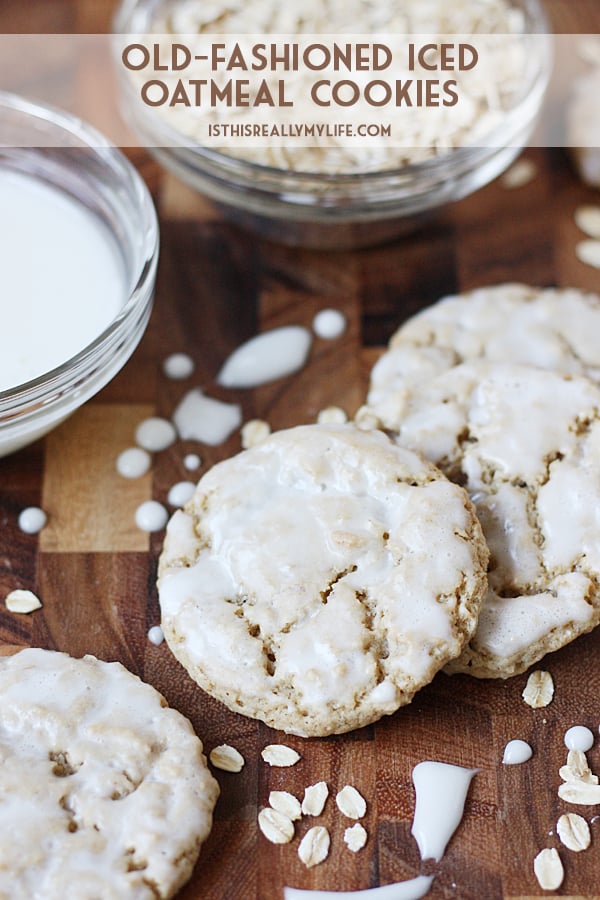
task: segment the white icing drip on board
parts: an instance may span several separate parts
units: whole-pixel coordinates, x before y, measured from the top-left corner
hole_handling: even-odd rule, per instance
[[[336,339],[342,335],[346,329],[347,323],[345,315],[339,310],[326,308],[319,311],[315,316],[312,323],[313,330],[317,336],[323,339],[330,340]]]
[[[116,466],[117,471],[122,477],[130,479],[135,479],[143,476],[149,471],[151,463],[151,458],[148,452],[140,447],[130,447],[125,450],[117,457]]]
[[[188,392],[182,399],[173,414],[173,421],[181,438],[185,440],[195,440],[213,446],[223,443],[241,424],[242,418],[240,405],[227,403],[206,396],[198,387]]]
[[[530,745],[524,741],[519,739],[515,739],[508,742],[505,747],[502,763],[506,765],[516,765],[521,764],[529,760],[532,756],[533,751]]]
[[[172,486],[168,493],[167,499],[169,504],[176,507],[183,507],[191,498],[195,490],[195,483],[188,481],[180,481]]]
[[[168,513],[164,506],[158,502],[153,500],[149,500],[144,502],[137,507],[135,514],[135,521],[137,526],[143,531],[152,532],[160,531],[166,525],[168,518]]]
[[[162,366],[163,371],[166,376],[173,380],[183,380],[189,377],[194,372],[195,366],[193,359],[185,353],[173,353],[164,359]]]
[[[163,643],[164,639],[164,634],[160,625],[155,625],[150,628],[147,633],[148,640],[155,646],[159,646]]]
[[[573,726],[567,730],[564,736],[564,742],[566,747],[570,750],[577,750],[582,752],[586,752],[591,749],[594,743],[594,736],[592,731],[588,728],[584,726]]]
[[[311,333],[303,326],[285,326],[257,335],[241,345],[228,357],[217,376],[217,383],[227,388],[251,388],[289,375],[301,369],[306,360],[312,341]]]
[[[193,471],[197,469],[201,466],[202,461],[199,455],[194,453],[190,453],[185,456],[183,462],[184,467],[189,471]]]
[[[449,764],[431,761],[423,761],[415,766],[412,775],[416,793],[415,813],[411,832],[416,839],[422,860],[432,859],[438,862],[442,857],[449,841],[461,821],[467,794],[471,780],[478,770],[465,768]]]
[[[136,443],[142,448],[151,452],[157,452],[166,449],[173,444],[177,436],[175,428],[172,423],[165,419],[158,417],[150,417],[139,424],[135,432]]]
[[[18,524],[21,531],[31,535],[39,533],[45,526],[47,522],[47,515],[40,507],[27,507],[20,512],[18,519]]]
[[[284,888],[284,900],[419,900],[427,894],[433,881],[433,876],[419,876],[409,880],[364,890],[343,892],[335,891],[306,890],[287,887]]]

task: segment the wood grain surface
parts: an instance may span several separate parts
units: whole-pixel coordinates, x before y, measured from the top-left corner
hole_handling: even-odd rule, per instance
[[[138,153],[134,156],[154,191],[160,218],[162,247],[155,307],[148,331],[128,365],[103,392],[43,441],[0,461],[0,599],[12,588],[30,588],[42,598],[43,608],[28,617],[11,614],[0,604],[0,653],[31,645],[119,660],[163,693],[171,705],[190,718],[207,751],[223,741],[235,745],[247,759],[241,774],[216,773],[221,787],[213,831],[181,900],[281,900],[284,885],[352,891],[411,877],[422,871],[417,848],[410,832],[414,807],[411,770],[418,761],[429,758],[477,768],[462,823],[435,873],[430,899],[519,900],[543,895],[533,875],[533,858],[544,846],[559,847],[555,821],[569,808],[557,797],[558,769],[565,762],[564,731],[573,724],[587,725],[597,734],[600,721],[600,633],[592,634],[544,660],[556,683],[555,701],[544,710],[531,710],[521,699],[525,675],[503,682],[480,682],[464,676],[438,676],[408,707],[377,724],[345,736],[319,740],[291,738],[226,710],[192,683],[166,647],[149,643],[146,630],[160,620],[154,579],[162,534],[149,536],[136,528],[132,515],[138,503],[151,497],[165,503],[170,486],[191,476],[182,463],[186,452],[199,452],[204,462],[197,475],[240,448],[239,433],[218,449],[183,441],[154,456],[151,474],[133,483],[118,477],[113,466],[119,452],[133,443],[136,424],[150,414],[170,416],[179,397],[191,386],[207,386],[213,395],[241,402],[245,418],[264,417],[274,429],[315,420],[319,409],[334,403],[352,414],[363,400],[368,372],[394,328],[411,313],[448,293],[506,280],[600,290],[600,273],[578,262],[573,249],[580,236],[572,218],[579,203],[600,203],[600,195],[579,184],[563,151],[527,151],[538,167],[537,178],[523,188],[509,192],[497,181],[446,211],[429,226],[397,243],[359,252],[323,253],[287,248],[260,240],[223,222],[207,204]],[[273,846],[258,831],[256,817],[272,789],[285,789],[301,797],[305,786],[326,779],[332,793],[350,782],[367,798],[368,845],[355,856],[343,844],[344,821],[331,796],[319,823],[327,825],[333,838],[327,862],[308,871],[297,858],[298,840],[313,822],[302,821],[293,844]],[[220,365],[230,351],[255,333],[280,324],[310,324],[316,311],[329,305],[345,311],[349,328],[338,341],[316,339],[303,372],[253,391],[225,392],[210,387]],[[4,31],[102,30],[114,5],[104,0],[30,2],[26,19],[19,0],[3,0],[0,21]],[[591,821],[592,847],[579,855],[561,848],[566,875],[559,897],[600,898],[600,807],[578,809]],[[600,31],[599,3],[550,1],[549,12],[564,31]],[[270,769],[259,758],[264,744],[282,741],[298,749],[303,759],[292,769]],[[161,361],[175,350],[191,354],[197,366],[193,377],[180,384],[162,374]],[[48,510],[49,523],[38,537],[23,534],[16,523],[20,509],[36,504]],[[501,766],[504,746],[512,737],[530,741],[535,755],[525,766]],[[600,773],[600,738],[588,757],[593,770]]]

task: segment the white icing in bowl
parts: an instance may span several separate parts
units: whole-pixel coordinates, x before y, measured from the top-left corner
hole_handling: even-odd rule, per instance
[[[48,107],[36,105],[14,95],[0,92],[0,200],[9,207],[0,216],[0,226],[18,214],[19,226],[4,247],[13,260],[9,272],[2,252],[0,304],[5,322],[10,309],[14,324],[10,339],[19,358],[15,373],[0,379],[0,456],[10,453],[46,434],[109,382],[130,357],[145,329],[152,305],[158,250],[158,226],[153,204],[143,180],[121,152],[85,123]],[[11,287],[19,291],[18,303],[30,303],[26,330],[12,307]],[[39,244],[41,233],[51,252],[27,245],[29,240]],[[51,304],[51,314],[45,317],[41,311],[43,303]],[[53,348],[42,349],[40,333]],[[99,309],[99,294],[103,295],[104,312]],[[35,264],[38,274],[26,271]],[[15,203],[17,194],[23,195],[20,204]],[[66,297],[59,296],[64,283]]]

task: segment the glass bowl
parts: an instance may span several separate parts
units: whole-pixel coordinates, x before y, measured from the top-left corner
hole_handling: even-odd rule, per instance
[[[175,131],[155,109],[138,101],[132,78],[120,67],[123,102],[129,122],[156,159],[183,181],[212,200],[226,219],[269,238],[286,244],[325,249],[351,249],[380,243],[410,232],[451,201],[459,200],[494,179],[512,163],[530,139],[541,109],[552,69],[552,40],[541,0],[511,0],[511,6],[522,12],[525,23],[524,39],[528,41],[526,70],[519,95],[500,123],[475,146],[465,146],[444,152],[432,158],[393,169],[358,171],[347,174],[328,174],[276,168],[200,146],[180,131]],[[155,18],[176,6],[178,0],[124,0],[115,19],[115,32],[139,36],[149,31]]]
[[[18,96],[0,92],[0,169],[37,179],[68,196],[100,220],[108,230],[120,259],[125,280],[124,303],[115,317],[95,339],[66,361],[35,379],[0,392],[0,456],[6,455],[35,440],[57,425],[109,382],[128,360],[144,333],[152,308],[159,244],[158,223],[152,199],[142,179],[123,154],[96,131],[80,120],[54,109],[33,103]]]

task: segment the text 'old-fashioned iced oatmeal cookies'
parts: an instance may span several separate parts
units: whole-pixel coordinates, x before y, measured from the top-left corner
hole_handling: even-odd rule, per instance
[[[506,363],[521,363],[540,368],[585,376],[600,382],[600,296],[575,289],[539,288],[511,283],[482,288],[463,294],[444,298],[406,321],[391,338],[388,349],[375,365],[371,374],[368,403],[386,429],[395,429],[404,414],[406,392],[413,385],[462,363],[478,359]]]
[[[445,663],[457,656],[473,632],[486,586],[487,549],[473,508],[465,492],[419,456],[397,446],[381,432],[365,433],[348,424],[301,426],[276,433],[257,446],[219,464],[202,477],[192,501],[169,522],[158,574],[163,631],[173,652],[200,686],[234,710],[291,733],[310,736],[339,733],[368,724],[408,703]]]
[[[476,506],[491,553],[488,590],[475,635],[461,656],[449,665],[449,671],[464,671],[482,677],[507,677],[525,670],[549,651],[553,651],[600,623],[600,388],[588,379],[524,366],[479,362],[464,364],[415,385],[405,393],[403,417],[397,427],[398,440],[408,447],[421,451],[467,489]]]
[[[219,787],[207,768],[201,745],[188,720],[167,705],[163,697],[117,663],[104,663],[90,656],[76,660],[62,653],[33,649],[0,660],[0,897],[15,900],[66,900],[114,900],[134,898],[153,900],[172,897],[190,875],[201,845],[209,832]]]

